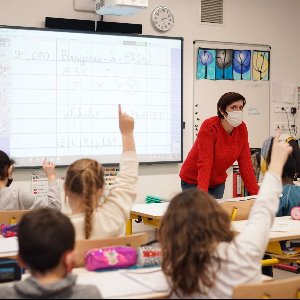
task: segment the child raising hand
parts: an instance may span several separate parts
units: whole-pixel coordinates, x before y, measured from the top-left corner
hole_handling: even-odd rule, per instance
[[[107,196],[103,197],[104,187],[104,174],[103,169],[100,163],[92,159],[81,159],[76,161],[70,165],[67,171],[65,183],[65,194],[70,206],[72,213],[71,220],[75,228],[76,235],[76,239],[96,239],[121,236],[125,234],[125,226],[128,219],[134,201],[136,197],[136,186],[138,178],[138,161],[135,149],[134,134],[134,119],[123,112],[119,104],[119,126],[122,137],[123,151],[120,164],[120,171],[116,177],[114,184],[108,192]],[[101,202],[101,198],[105,198]]]
[[[279,131],[277,131],[274,141],[271,162],[250,215],[247,225],[239,235],[235,236],[231,228],[230,218],[213,197],[207,193],[196,189],[186,191],[176,196],[171,202],[162,220],[159,234],[163,256],[162,269],[170,280],[172,297],[188,298],[225,299],[232,299],[234,287],[238,285],[262,282],[261,269],[261,262],[267,246],[270,232],[278,208],[282,187],[281,178],[283,167],[292,149],[289,144],[279,141]]]

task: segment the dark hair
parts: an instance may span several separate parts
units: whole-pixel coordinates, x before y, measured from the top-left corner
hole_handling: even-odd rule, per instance
[[[19,224],[18,234],[19,252],[20,257],[31,270],[44,273],[57,267],[63,255],[67,251],[73,251],[75,244],[75,230],[69,218],[56,210],[48,208],[44,208],[31,211],[23,216]]]
[[[162,249],[162,268],[164,272],[171,281],[171,294],[174,293],[180,296],[188,296],[197,293],[206,294],[213,285],[217,271],[212,264],[216,263],[220,268],[220,260],[215,251],[220,242],[231,242],[234,236],[230,226],[230,219],[228,215],[212,196],[205,192],[196,189],[183,192],[176,196],[171,202],[166,213],[163,217],[159,231],[159,238]]]
[[[5,180],[8,176],[7,172],[9,167],[13,165],[15,163],[14,160],[10,159],[8,155],[4,152],[0,150],[0,180]]]
[[[220,118],[224,118],[225,117],[221,114],[220,110],[224,112],[226,111],[227,106],[237,101],[242,100],[245,107],[246,103],[245,97],[238,93],[232,92],[228,92],[223,95],[222,95],[217,104],[217,113]]]
[[[85,238],[88,240],[92,232],[92,216],[98,200],[97,195],[97,190],[104,187],[104,172],[102,166],[97,161],[90,159],[81,159],[76,161],[70,165],[67,171],[65,182],[65,190],[73,193],[80,196],[83,200],[85,205]]]
[[[294,156],[294,149],[293,147],[293,152],[289,155],[287,160],[284,166],[282,174],[282,179],[289,179],[296,180],[297,176],[297,162]],[[272,150],[274,138],[272,138],[271,141],[270,146],[267,157],[266,162],[267,166],[269,166],[271,160]],[[291,141],[288,143],[291,144]]]

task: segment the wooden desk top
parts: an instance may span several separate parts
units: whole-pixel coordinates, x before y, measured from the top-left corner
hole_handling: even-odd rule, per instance
[[[165,213],[168,207],[169,203],[170,202],[164,202],[162,203],[141,204],[135,204],[132,209],[131,212],[132,215],[144,217],[155,220],[160,220]],[[220,203],[227,203],[225,202],[235,203],[240,201],[244,202],[248,200],[254,199],[258,196],[249,196],[247,197],[241,197],[229,199],[222,199],[216,200]]]
[[[274,224],[270,232],[269,238],[269,242],[274,242],[278,241],[291,240],[300,239],[300,221],[294,220],[289,216],[285,217],[279,217],[275,218]],[[245,221],[236,221],[232,222],[233,229],[237,232],[241,232],[246,225],[248,221],[244,220]]]

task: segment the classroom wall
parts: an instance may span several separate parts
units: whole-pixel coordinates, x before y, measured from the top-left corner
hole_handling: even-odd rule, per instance
[[[233,42],[267,44],[272,45],[271,68],[271,76],[273,81],[286,81],[300,85],[300,61],[298,54],[300,47],[300,37],[298,31],[300,27],[300,19],[298,15],[300,10],[300,0],[224,0],[224,25],[209,25],[200,23],[200,0],[187,0],[183,1],[165,0],[149,0],[149,9],[130,17],[104,17],[104,21],[111,21],[143,24],[143,33],[151,35],[161,35],[151,27],[150,14],[156,6],[163,5],[167,6],[173,11],[175,18],[175,26],[165,35],[172,36],[184,36],[184,119],[186,126],[184,133],[184,158],[192,145],[193,137],[193,39]],[[0,0],[0,24],[22,26],[44,27],[44,20],[45,16],[94,20],[98,19],[97,15],[93,13],[76,12],[73,8],[73,0],[28,0],[24,1],[14,0]],[[137,202],[143,202],[145,195],[150,194],[159,195],[163,197],[170,197],[180,190],[180,184],[178,176],[180,165],[169,164],[165,165],[140,166],[140,181],[138,189],[139,196]],[[15,178],[17,183],[30,190],[30,174],[32,170],[17,170]],[[231,181],[229,178],[226,188],[225,197],[231,197]],[[271,113],[271,121],[281,121],[280,116]],[[65,170],[60,168],[57,174],[62,175]],[[261,124],[257,124],[258,131]]]

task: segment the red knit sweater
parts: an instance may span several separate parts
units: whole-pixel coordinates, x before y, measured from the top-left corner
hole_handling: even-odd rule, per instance
[[[240,172],[243,180],[248,191],[251,195],[256,195],[259,190],[253,168],[248,140],[248,133],[247,128],[244,122],[239,126],[234,128],[231,135],[227,133],[221,124],[221,120],[217,115],[204,121],[200,129],[198,136],[181,169],[180,178],[184,181],[190,184],[197,184],[199,189],[207,191],[209,187],[213,187],[225,183],[227,176],[226,170],[236,161],[238,161]]]

